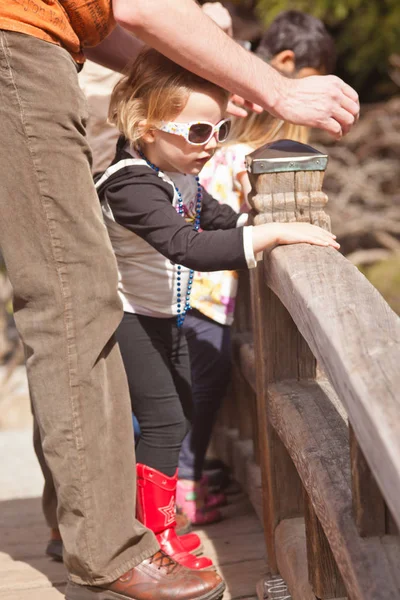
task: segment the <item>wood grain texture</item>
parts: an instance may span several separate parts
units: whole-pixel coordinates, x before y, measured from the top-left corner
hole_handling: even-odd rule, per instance
[[[285,308],[264,285],[262,263],[251,274],[252,303],[254,323],[254,345],[256,353],[256,395],[259,459],[262,476],[264,514],[264,528],[271,572],[277,574],[274,543],[274,532],[277,525],[282,519],[301,515],[303,498],[301,483],[291,459],[268,419],[268,387],[270,382],[289,377],[298,378],[298,333]],[[310,353],[303,357],[305,364],[311,364],[309,369],[311,373],[315,372],[315,361]],[[287,345],[279,343],[279,339],[288,340]]]
[[[275,537],[279,570],[283,578],[287,583],[293,600],[317,600],[313,592],[308,577],[308,570],[304,518],[284,519],[278,526],[275,533]]]
[[[400,387],[400,320],[390,308],[377,291],[344,257],[334,250],[298,244],[298,245],[275,248],[264,261],[265,280],[285,305],[314,354],[321,363],[348,414],[361,448],[395,520],[400,524],[400,405],[398,394]]]
[[[49,533],[43,518],[40,498],[28,498],[0,502],[0,600],[62,600],[67,579],[67,572],[63,564],[52,561],[44,554]],[[229,505],[221,509],[224,519],[218,523],[197,530],[205,549],[213,558],[228,586],[222,600],[247,600],[256,599],[256,584],[268,570],[263,533],[261,525],[244,493],[238,493],[230,496]]]
[[[240,439],[252,439],[254,418],[253,411],[253,406],[255,403],[254,396],[254,392],[249,385],[238,368],[232,368],[232,397],[235,398],[237,421],[234,425],[238,428]]]
[[[289,452],[311,501],[314,510],[323,528],[349,594],[352,600],[387,600],[400,597],[400,589],[398,579],[386,554],[380,538],[361,538],[353,519],[348,434],[346,425],[317,382],[279,383],[269,389],[269,418]]]
[[[235,315],[233,327],[233,330],[238,333],[252,332],[252,322],[250,288],[250,274],[248,270],[242,270],[239,275],[238,287],[235,306]]]
[[[318,599],[325,600],[339,597],[347,593],[346,589],[332,553],[330,546],[307,493],[305,493],[305,524],[309,579],[313,590]]]
[[[277,568],[274,537],[275,528],[279,521],[276,512],[276,492],[273,477],[272,465],[273,457],[273,451],[271,447],[270,438],[272,431],[267,415],[265,375],[263,345],[263,338],[260,331],[260,325],[263,302],[261,294],[263,290],[262,281],[262,270],[259,265],[251,274],[251,294],[254,324],[254,343],[260,358],[257,368],[256,377],[256,409],[258,430],[259,460],[262,478],[262,517],[264,529],[265,540],[271,572],[277,574]]]
[[[324,175],[324,171],[301,171],[297,172],[284,172],[268,174],[254,175],[250,177],[255,192],[251,197],[250,202],[255,212],[254,223],[259,224],[271,222],[309,222],[320,226],[326,229],[330,229],[330,217],[325,213],[324,208],[328,200],[326,194],[321,191]]]
[[[279,572],[288,585],[293,600],[316,600],[308,580],[307,557],[304,518],[294,518],[281,521],[275,530],[275,544],[277,560],[277,565]],[[239,474],[240,482],[260,520],[259,532],[263,518],[261,502],[262,493],[260,468],[253,461],[250,440],[244,442],[239,440],[238,433],[229,435],[229,430],[222,426],[218,426],[215,432],[218,452],[226,444],[231,445],[231,440],[233,440],[234,451],[230,452],[233,461],[232,468],[235,475]],[[399,545],[394,536],[386,536],[382,541],[383,549],[389,563],[393,568],[399,556]],[[239,536],[246,528],[249,533],[258,530],[253,528],[253,522],[250,522],[249,517],[238,515],[235,519],[235,530]],[[224,522],[213,526],[212,537],[217,538],[224,529]],[[348,434],[344,433],[343,440],[347,439]],[[329,423],[334,426],[330,418]],[[344,597],[339,600],[346,600]]]
[[[386,531],[386,509],[384,500],[358,443],[352,427],[350,425],[349,430],[350,454],[351,461],[352,483],[353,513],[356,525],[361,536],[385,535]]]

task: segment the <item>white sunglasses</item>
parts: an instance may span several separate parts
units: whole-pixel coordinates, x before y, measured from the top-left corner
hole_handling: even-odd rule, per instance
[[[211,123],[198,121],[198,122],[183,123],[173,122],[161,122],[158,129],[165,132],[184,137],[189,144],[196,145],[203,145],[209,142],[217,131],[217,138],[220,143],[225,141],[229,134],[231,126],[231,119],[228,118],[220,121],[216,126]]]

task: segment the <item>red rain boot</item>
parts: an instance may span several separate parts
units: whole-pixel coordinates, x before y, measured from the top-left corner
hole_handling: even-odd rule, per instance
[[[202,553],[203,549],[202,543],[199,537],[196,533],[190,533],[179,536],[179,538],[183,546],[186,551],[196,555],[197,556]]]
[[[137,464],[137,492],[136,517],[141,523],[154,532],[162,550],[177,562],[186,567],[199,570],[208,569],[213,566],[212,561],[205,557],[198,558],[186,551],[175,531],[175,507],[177,476],[169,477],[154,469],[142,464]]]

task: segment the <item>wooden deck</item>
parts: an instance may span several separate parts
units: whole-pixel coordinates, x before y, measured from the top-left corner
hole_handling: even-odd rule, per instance
[[[63,600],[67,575],[64,566],[49,559],[44,554],[48,533],[41,511],[41,503],[37,493],[38,477],[34,478],[31,490],[27,489],[27,482],[30,478],[32,469],[36,468],[33,456],[28,454],[30,431],[26,432],[24,447],[20,449],[22,455],[18,460],[12,433],[7,431],[7,444],[0,444],[2,459],[0,469],[0,600]],[[229,496],[229,505],[223,509],[225,519],[219,523],[198,531],[204,543],[205,554],[211,557],[228,585],[223,600],[236,599],[245,600],[256,599],[256,583],[267,573],[267,565],[262,527],[245,494],[239,493]],[[22,497],[15,485],[15,478],[21,481],[24,495],[33,497]],[[10,478],[10,472],[14,474],[14,484]],[[11,488],[9,496],[7,492],[7,486]],[[15,437],[22,436],[20,431]]]

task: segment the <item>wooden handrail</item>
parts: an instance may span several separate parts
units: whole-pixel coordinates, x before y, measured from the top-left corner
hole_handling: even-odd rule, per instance
[[[241,276],[234,354],[234,387],[228,427],[237,431],[238,444],[243,444],[248,436],[253,437],[255,461],[260,467],[262,502],[255,507],[262,516],[271,574],[278,574],[283,568],[301,578],[303,558],[284,564],[288,555],[279,544],[290,545],[291,522],[296,540],[303,523],[305,542],[299,556],[307,550],[308,582],[293,583],[293,600],[340,598],[347,594],[351,600],[382,600],[400,598],[400,537],[400,320],[377,291],[355,267],[336,250],[301,244],[278,247],[266,255],[249,277]],[[321,189],[327,157],[309,146],[283,140],[265,146],[247,157],[253,190],[250,198],[253,222],[307,221],[329,229],[329,218],[324,210],[327,198]],[[318,376],[316,360],[325,377]]]
[[[379,293],[357,269],[339,253],[331,249],[295,245],[275,248],[264,261],[265,281],[287,308],[299,330],[322,365],[347,411],[358,440],[396,522],[400,527],[400,320],[387,304]]]

